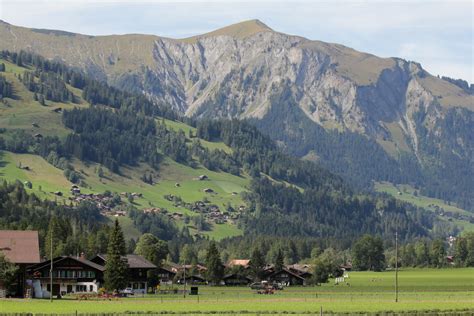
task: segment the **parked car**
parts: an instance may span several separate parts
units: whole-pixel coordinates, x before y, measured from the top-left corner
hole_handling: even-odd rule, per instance
[[[120,292],[121,294],[130,295],[134,295],[134,292],[132,288],[126,288]]]

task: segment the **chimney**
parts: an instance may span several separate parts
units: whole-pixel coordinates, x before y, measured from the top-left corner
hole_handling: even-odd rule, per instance
[[[79,257],[80,259],[84,259],[85,261],[86,257],[84,252],[81,252]]]

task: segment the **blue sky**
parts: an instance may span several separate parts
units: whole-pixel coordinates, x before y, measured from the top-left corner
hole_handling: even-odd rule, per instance
[[[228,0],[200,1],[196,0],[178,1],[162,0],[150,1],[128,1],[114,0],[80,1],[76,0],[48,1],[0,0],[0,18],[12,24],[30,27],[58,29],[94,35],[134,33],[144,33],[179,38],[207,32],[226,25],[250,19],[259,19],[275,30],[319,40],[338,43],[363,51],[386,57],[394,56],[419,62],[432,74],[446,75],[474,82],[473,56],[474,36],[474,1],[390,0],[312,0],[290,1],[248,0],[234,1]]]

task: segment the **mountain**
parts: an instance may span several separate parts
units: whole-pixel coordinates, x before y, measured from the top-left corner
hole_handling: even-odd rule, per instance
[[[173,39],[149,35],[127,35],[91,36],[58,31],[17,27],[4,22],[0,23],[0,49],[33,51],[48,58],[56,58],[118,88],[145,94],[151,101],[168,104],[186,116],[198,118],[232,118],[247,119],[268,135],[290,154],[310,160],[315,160],[360,187],[371,187],[374,182],[386,181],[411,184],[423,194],[455,202],[462,207],[474,210],[474,140],[471,135],[474,128],[474,104],[472,95],[454,80],[445,80],[431,75],[418,63],[397,58],[381,58],[340,45],[311,40],[274,31],[257,19],[229,26],[206,34],[184,39]]]
[[[177,243],[203,240],[206,236],[219,239],[243,234],[247,236],[272,236],[276,238],[300,238],[302,242],[318,239],[332,241],[346,247],[358,236],[365,233],[378,234],[390,240],[397,229],[402,240],[456,234],[463,228],[469,228],[469,214],[463,213],[440,217],[429,211],[382,194],[367,194],[352,188],[340,177],[329,172],[319,164],[294,158],[286,154],[271,140],[248,122],[237,120],[194,120],[178,115],[165,106],[155,104],[141,94],[127,92],[111,87],[59,62],[50,61],[34,53],[1,51],[0,59],[0,176],[3,180],[0,190],[7,192],[7,197],[0,202],[0,228],[25,227],[36,218],[43,218],[41,230],[45,229],[48,205],[57,209],[67,224],[67,212],[74,212],[77,221],[92,224],[92,216],[98,225],[118,216],[126,229],[127,237],[137,237],[144,233],[151,233],[162,239]],[[23,203],[33,207],[19,212]],[[51,202],[38,200],[32,193]],[[450,213],[459,211],[452,206]]]

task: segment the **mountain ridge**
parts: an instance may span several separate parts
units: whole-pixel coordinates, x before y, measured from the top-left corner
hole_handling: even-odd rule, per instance
[[[35,32],[29,29],[1,24],[0,29],[0,49],[30,50],[49,58],[59,58],[68,64],[81,69],[93,77],[125,90],[142,93],[155,102],[168,104],[185,115],[198,118],[229,118],[250,119],[262,122],[272,113],[272,122],[263,131],[272,136],[270,129],[281,129],[280,138],[273,138],[289,151],[302,157],[314,150],[319,157],[322,151],[332,151],[329,141],[325,148],[316,147],[317,137],[327,137],[334,132],[359,134],[366,138],[372,148],[381,147],[391,159],[398,161],[398,168],[403,169],[408,159],[424,177],[414,177],[408,169],[404,180],[422,185],[438,170],[444,170],[433,183],[432,194],[437,194],[440,181],[449,176],[451,162],[460,160],[466,175],[474,175],[471,153],[474,147],[467,134],[457,135],[457,131],[448,120],[462,121],[461,130],[469,130],[474,106],[472,96],[455,84],[431,75],[418,63],[397,58],[382,58],[355,50],[342,45],[309,40],[301,37],[275,32],[256,19],[183,40],[170,39],[151,35],[123,35],[98,37],[78,36],[60,36]],[[300,111],[310,120],[303,129],[301,121],[287,121],[287,111]],[[355,163],[344,156],[350,153],[339,153],[339,164]],[[349,174],[344,176],[363,178],[360,172],[344,168]],[[380,181],[390,180],[381,171],[373,180]],[[326,136],[315,131],[320,126],[328,131]],[[366,163],[367,168],[371,166],[369,158]],[[297,134],[301,136],[297,140],[292,137]]]

